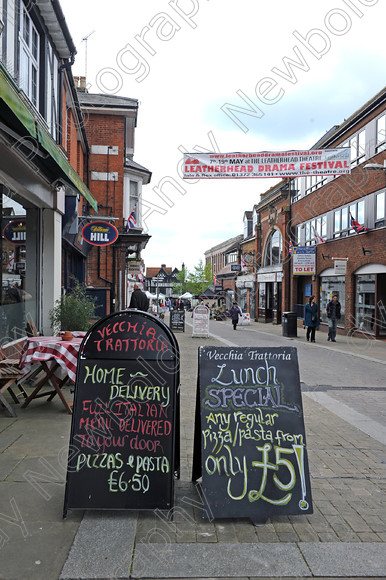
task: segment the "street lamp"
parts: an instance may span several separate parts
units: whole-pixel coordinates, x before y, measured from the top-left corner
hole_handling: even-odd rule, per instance
[[[384,164],[383,165],[378,163],[370,163],[364,166],[364,169],[371,170],[380,170],[378,169],[386,170],[386,160],[384,160]]]

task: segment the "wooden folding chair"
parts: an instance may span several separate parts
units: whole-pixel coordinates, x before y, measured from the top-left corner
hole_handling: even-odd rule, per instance
[[[13,417],[17,416],[15,411],[10,405],[3,394],[7,389],[15,403],[19,403],[18,398],[13,391],[11,387],[15,382],[25,399],[27,395],[22,385],[17,384],[17,381],[23,377],[23,371],[17,368],[10,366],[0,366],[0,402],[9,412]]]
[[[32,320],[29,320],[26,325],[26,329],[27,337],[35,337],[39,336],[39,332],[38,332],[34,323]]]
[[[26,374],[20,369],[19,365],[20,357],[16,358],[8,357],[1,345],[0,346],[0,401],[9,410],[14,417],[16,414],[9,405],[5,399],[2,393],[8,389],[9,392],[13,400],[17,403],[18,402],[18,397],[23,396],[25,400],[28,396],[21,383],[17,382]],[[16,396],[11,387],[14,382],[21,393]]]

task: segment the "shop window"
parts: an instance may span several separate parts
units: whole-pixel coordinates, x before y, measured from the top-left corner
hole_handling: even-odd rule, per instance
[[[385,226],[385,191],[383,191],[375,196],[375,227],[378,228]]]
[[[36,313],[37,306],[36,301],[36,281],[31,273],[28,278],[29,265],[36,257],[36,243],[31,239],[27,240],[27,217],[25,208],[13,198],[4,194],[0,198],[0,205],[2,209],[2,223],[1,252],[2,258],[1,277],[0,312],[0,335],[1,343],[4,344],[25,336],[25,327],[28,322],[37,322]],[[35,272],[35,264],[31,264],[31,272]]]
[[[337,294],[341,307],[341,319],[337,322],[337,326],[344,327],[345,313],[345,276],[321,276],[320,306],[320,317],[323,322],[327,322],[328,320],[326,312],[327,305],[334,295]]]
[[[386,150],[386,113],[377,119],[376,124],[376,153]]]
[[[357,328],[362,331],[374,332],[375,316],[375,275],[356,275],[356,289],[355,312],[355,323]]]
[[[275,230],[271,235],[267,243],[264,260],[264,266],[270,266],[277,265],[282,263],[282,237],[279,231]]]
[[[258,307],[261,309],[265,309],[266,303],[266,284],[264,283],[259,283],[259,290],[258,303]]]

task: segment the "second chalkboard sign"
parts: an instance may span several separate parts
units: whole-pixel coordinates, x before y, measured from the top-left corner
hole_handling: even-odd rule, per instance
[[[195,444],[193,463],[193,479],[197,480],[202,474],[202,490],[208,513],[215,518],[230,518],[247,517],[254,521],[264,521],[271,515],[312,513],[312,504],[297,356],[296,348],[219,347],[205,346],[199,348],[199,370],[197,398]]]
[[[106,317],[95,324],[84,339],[79,352],[68,462],[64,515],[68,509],[169,509],[173,506],[174,477],[178,471],[179,401],[177,389],[179,382],[179,354],[177,342],[168,327],[155,316],[135,310],[126,310]]]
[[[170,313],[170,320],[169,325],[171,330],[174,331],[180,331],[185,332],[185,311],[175,310],[171,310]]]

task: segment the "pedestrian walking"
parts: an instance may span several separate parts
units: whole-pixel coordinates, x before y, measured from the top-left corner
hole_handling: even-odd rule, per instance
[[[311,296],[308,303],[305,306],[304,321],[304,325],[307,329],[306,336],[307,342],[311,337],[311,342],[315,342],[315,332],[317,327],[319,326],[320,322],[318,315],[318,307],[315,301],[315,296]]]
[[[230,313],[234,330],[236,330],[237,325],[239,320],[239,316],[243,315],[242,314],[242,312],[240,308],[235,301],[234,303],[233,301],[233,305],[231,309],[230,308]]]
[[[327,340],[329,341],[336,342],[336,332],[337,322],[341,317],[341,306],[338,300],[338,294],[334,294],[332,300],[327,304],[326,313],[327,311],[328,325],[329,329],[328,332],[328,336]]]
[[[142,311],[147,312],[149,307],[149,300],[145,293],[141,290],[137,284],[134,284],[134,290],[131,297],[130,304],[129,308],[134,308]]]

